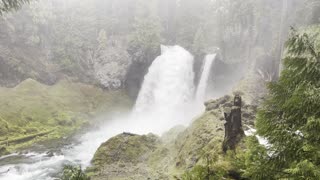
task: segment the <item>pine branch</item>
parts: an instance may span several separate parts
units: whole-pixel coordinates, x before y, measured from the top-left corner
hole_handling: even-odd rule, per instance
[[[30,0],[0,0],[0,16],[7,12],[8,12],[19,9],[21,6],[25,4],[30,2]]]

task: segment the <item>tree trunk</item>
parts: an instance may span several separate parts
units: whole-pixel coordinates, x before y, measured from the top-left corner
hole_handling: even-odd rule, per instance
[[[234,104],[231,110],[232,111],[228,113],[224,113],[226,122],[225,125],[225,135],[223,145],[223,151],[225,152],[228,150],[235,150],[236,146],[241,140],[244,135],[244,132],[242,128],[242,124],[241,111],[242,101],[240,96],[236,95],[234,99]]]

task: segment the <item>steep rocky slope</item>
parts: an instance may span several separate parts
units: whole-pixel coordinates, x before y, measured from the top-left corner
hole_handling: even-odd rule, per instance
[[[215,159],[214,166],[227,172],[232,171],[233,167],[232,163],[226,159],[222,149],[222,143],[224,139],[224,112],[229,111],[233,104],[231,96],[226,96],[219,99],[212,101],[206,103],[206,112],[196,119],[188,128],[176,127],[167,132],[161,137],[157,137],[153,135],[144,136],[127,134],[122,134],[112,138],[102,145],[96,153],[93,160],[93,167],[89,169],[89,174],[95,179],[144,179],[148,178],[153,179],[179,179],[183,177],[185,172],[198,165],[206,164],[208,157]],[[256,107],[249,105],[243,105],[242,110],[242,116],[245,130],[254,123]],[[123,176],[125,173],[125,178]]]

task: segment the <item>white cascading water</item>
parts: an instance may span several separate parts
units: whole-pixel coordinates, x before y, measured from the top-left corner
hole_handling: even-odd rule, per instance
[[[105,125],[94,131],[86,133],[79,139],[80,143],[70,146],[62,148],[60,153],[49,155],[45,152],[40,153],[14,154],[4,158],[19,158],[22,160],[13,164],[0,164],[0,179],[21,180],[49,180],[54,179],[53,175],[60,171],[63,165],[67,163],[72,163],[79,164],[84,168],[88,167],[93,156],[99,145],[112,137],[123,132],[130,132],[139,134],[154,133],[160,134],[172,127],[179,124],[186,124],[192,120],[196,113],[191,106],[194,92],[194,87],[193,56],[187,51],[181,47],[177,46],[170,46],[168,47],[162,46],[162,54],[152,63],[146,76],[134,108],[130,115],[120,118],[120,116],[107,121]]]
[[[191,101],[193,96],[194,91],[194,87],[193,56],[189,52],[178,46],[166,47],[162,46],[162,55],[156,58],[149,69],[148,73],[145,77],[143,85],[138,96],[134,110],[136,112],[143,112],[147,110],[158,111],[166,111],[174,109],[186,103]]]
[[[162,46],[162,55],[156,58],[149,69],[148,73],[145,77],[144,82],[137,99],[133,112],[134,119],[138,120],[137,125],[144,124],[146,130],[150,132],[161,134],[165,130],[178,124],[186,124],[190,118],[194,115],[191,107],[193,98],[194,88],[193,56],[186,50],[179,46],[167,46],[169,47]]]
[[[216,57],[216,54],[210,54],[205,57],[205,58],[199,83],[197,88],[196,95],[196,99],[195,97],[196,103],[197,105],[201,107],[201,109],[202,111],[204,107],[203,102],[207,100],[206,97],[206,93],[208,85],[208,82],[212,67],[212,63],[213,64]]]

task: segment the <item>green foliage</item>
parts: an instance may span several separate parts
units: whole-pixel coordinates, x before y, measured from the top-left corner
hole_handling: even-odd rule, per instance
[[[29,2],[29,0],[1,0],[0,3],[0,15],[1,15],[6,12],[8,12],[12,10],[20,8],[22,5]]]
[[[135,20],[134,26],[134,30],[130,37],[130,40],[128,50],[129,53],[132,57],[134,61],[142,62],[145,61],[152,61],[159,53],[160,46],[161,42],[161,27],[157,18],[139,18]]]
[[[228,151],[227,154],[220,154],[216,152],[206,152],[202,155],[203,163],[195,165],[191,170],[187,171],[182,175],[182,179],[185,180],[210,180],[227,179],[231,178],[232,179],[236,179],[241,177],[241,171],[239,170],[243,169],[244,165],[245,154],[243,150],[244,149],[239,148],[238,149],[237,153],[236,153],[232,151]]]
[[[63,175],[61,179],[62,180],[90,180],[90,179],[85,173],[82,169],[81,167],[71,166],[72,165],[68,165],[64,167],[63,171]]]
[[[258,134],[268,139],[270,146],[263,149],[257,145],[251,147],[252,154],[249,156],[247,174],[251,177],[268,177],[268,179],[320,179],[319,171],[320,167],[320,136],[318,132],[320,131],[320,48],[319,44],[320,32],[320,27],[316,26],[307,31],[296,32],[294,29],[287,43],[287,53],[284,59],[284,69],[278,82],[271,83],[269,86],[270,93],[263,106],[258,114],[256,126]]]
[[[305,16],[300,17],[298,18],[306,22],[314,24],[319,24],[320,20],[320,2],[317,0],[303,0],[305,4],[306,9],[303,9],[307,12]],[[301,9],[300,12],[302,14],[303,12],[302,11]]]
[[[192,46],[192,50],[195,54],[200,55],[202,54],[200,53],[205,53],[204,51],[207,47],[206,40],[204,36],[204,30],[203,32],[202,28],[199,28],[196,33],[194,39]]]
[[[134,61],[151,61],[160,54],[160,43],[170,45],[179,44],[200,58],[204,53],[212,53],[212,47],[219,47],[224,59],[228,61],[255,61],[258,55],[272,57],[277,55],[279,47],[279,32],[282,7],[278,0],[248,0],[244,1],[238,0],[180,0],[178,4],[177,0],[123,0],[119,1],[111,0],[106,1],[100,0],[82,0],[84,1],[65,3],[61,1],[31,1],[30,5],[26,6],[17,12],[8,14],[0,20],[1,32],[1,45],[8,48],[9,55],[1,52],[0,56],[10,65],[10,71],[14,71],[15,77],[11,77],[6,71],[4,75],[10,77],[0,81],[15,79],[20,80],[26,77],[35,78],[42,82],[52,81],[51,77],[59,77],[66,75],[78,81],[96,83],[96,69],[94,65],[99,56],[101,47],[108,45],[110,49],[115,45],[127,50]],[[313,0],[292,0],[294,5],[289,7],[290,16],[286,16],[289,24],[299,24],[309,22],[305,19],[317,19],[319,5]],[[108,43],[101,44],[101,37],[103,40],[103,31],[106,32]],[[27,0],[0,0],[0,2],[24,2]],[[306,18],[295,23],[297,16]],[[297,9],[301,9],[304,13],[299,14]],[[315,15],[304,16],[310,12]],[[138,75],[139,81],[144,76]],[[287,28],[283,28],[284,36]],[[145,66],[141,71],[146,71]],[[11,65],[15,61],[16,66]]]
[[[224,174],[225,176],[225,172],[222,167],[223,166],[217,166],[218,156],[218,154],[212,154],[205,152],[201,153],[203,154],[202,156],[205,162],[204,161],[203,165],[195,165],[190,171],[186,171],[182,176],[182,179],[185,180],[208,180],[219,179],[223,177]]]
[[[210,167],[206,166],[196,165],[191,171],[187,172],[182,176],[182,180],[213,180],[215,177],[213,172]]]
[[[274,172],[272,170],[268,165],[266,159],[269,157],[266,149],[264,146],[259,144],[259,142],[255,136],[248,136],[246,142],[248,150],[242,159],[241,168],[245,170],[243,174],[243,176],[248,177],[252,179],[264,179],[266,180],[273,179],[271,175],[269,174]]]

